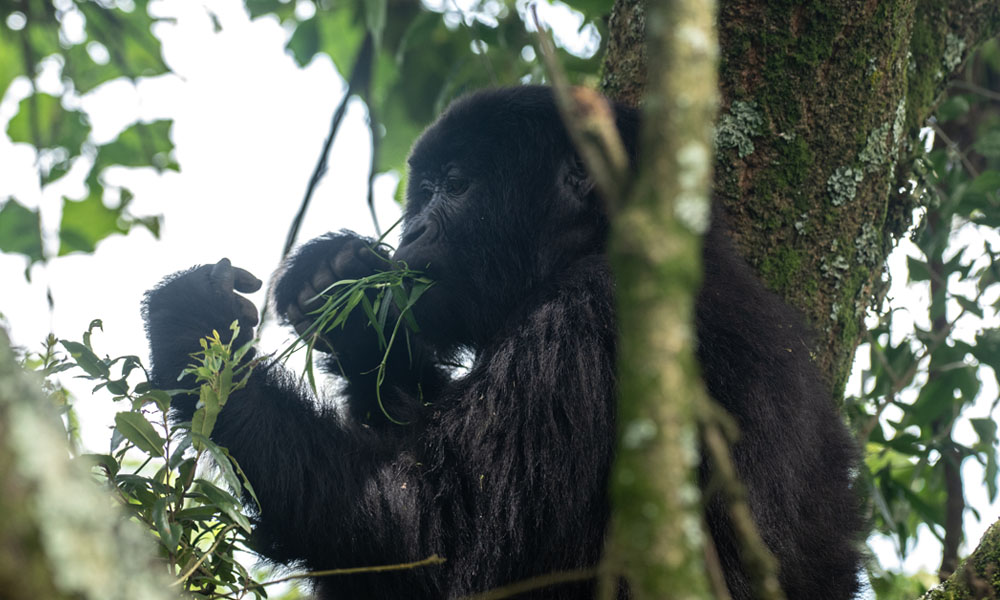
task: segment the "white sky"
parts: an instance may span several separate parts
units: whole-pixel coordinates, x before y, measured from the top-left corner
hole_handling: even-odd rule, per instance
[[[151,170],[116,170],[112,179],[134,190],[133,214],[165,214],[159,242],[143,229],[102,241],[93,255],[70,255],[32,268],[32,283],[24,281],[24,258],[0,254],[0,308],[14,343],[36,349],[49,332],[77,341],[92,319],[103,319],[105,333],[94,336],[97,351],[111,355],[138,354],[145,359],[146,344],[139,312],[142,293],[171,272],[224,257],[266,279],[277,266],[281,248],[345,86],[329,59],[321,55],[301,70],[283,50],[288,35],[273,18],[250,22],[239,0],[211,0],[205,4],[178,0],[156,3],[156,14],[177,18],[177,25],[161,24],[155,31],[163,43],[164,58],[176,74],[143,81],[137,86],[120,80],[105,85],[83,99],[83,108],[91,113],[95,139],[104,144],[136,119],[174,118],[172,136],[181,172],[158,176]],[[370,144],[362,105],[352,104],[332,150],[329,171],[316,193],[298,239],[302,242],[327,231],[348,228],[370,236],[374,233],[365,201]],[[38,188],[33,149],[0,136],[0,199],[12,195],[25,205],[41,208],[47,246],[54,255],[62,196],[82,197],[81,183],[53,185],[42,194]],[[108,428],[117,409],[106,397],[89,397],[89,382],[70,383],[83,424],[83,444],[92,450],[106,451]],[[982,522],[966,515],[968,538],[978,540],[985,528],[1000,516],[1000,507],[987,504],[979,465],[969,459],[964,468],[968,501],[982,512]],[[384,176],[376,185],[376,206],[383,229],[398,219],[399,209],[392,200],[396,177]],[[937,570],[941,547],[926,533],[904,567]],[[0,127],[3,131],[28,89],[23,80],[0,101]],[[541,5],[542,21],[562,21],[565,40],[575,28],[562,8],[549,12]],[[983,416],[996,393],[995,386],[988,385],[970,416]],[[885,566],[895,565],[893,545],[885,539],[874,544]],[[274,350],[290,337],[272,326],[262,344]],[[892,272],[904,273],[906,259],[898,252],[891,261]],[[584,30],[577,49],[592,48],[594,31]],[[211,6],[224,30],[215,34],[205,6]],[[45,286],[50,287],[56,308],[48,311]],[[896,287],[892,294],[901,298],[912,292]],[[263,291],[250,296],[260,307]]]

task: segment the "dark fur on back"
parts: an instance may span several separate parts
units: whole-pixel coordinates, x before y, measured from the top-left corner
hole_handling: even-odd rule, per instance
[[[410,562],[436,553],[448,559],[444,565],[386,573],[329,578],[318,581],[319,598],[456,598],[543,574],[595,565],[601,555],[609,514],[607,487],[616,438],[616,329],[613,280],[604,255],[608,220],[578,165],[547,88],[525,87],[479,93],[458,102],[413,146],[403,241],[394,257],[425,271],[437,282],[414,308],[422,333],[391,355],[381,395],[386,412],[407,425],[392,424],[377,405],[372,369],[380,357],[374,334],[360,315],[325,337],[328,371],[345,376],[346,411],[321,408],[277,366],[260,367],[224,409],[212,437],[236,457],[256,489],[262,508],[255,527],[260,553],[279,562],[300,561],[311,570]],[[710,394],[733,414],[742,432],[733,454],[764,538],[781,563],[781,580],[789,598],[850,598],[857,588],[859,511],[850,476],[855,450],[810,359],[802,327],[793,312],[754,278],[716,225],[706,238],[704,283],[697,304],[698,353]],[[231,286],[219,286],[218,268],[199,267],[170,278],[147,295],[146,312],[155,384],[170,389],[200,337],[215,329],[223,332],[238,315]],[[328,280],[377,271],[381,258],[353,233],[345,232],[312,240],[287,261],[278,278],[274,297],[279,315],[298,328],[308,319],[307,291]],[[735,599],[750,597],[732,535],[717,498],[708,500],[707,518]],[[517,598],[580,599],[593,597],[591,581],[552,586]],[[619,126],[633,154],[638,126],[635,112],[618,106]],[[467,374],[455,377],[446,361],[464,347],[476,356]],[[176,419],[189,419],[195,407],[193,397],[175,398]]]

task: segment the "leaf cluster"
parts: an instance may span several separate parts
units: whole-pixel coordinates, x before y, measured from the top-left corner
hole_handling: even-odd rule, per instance
[[[438,11],[410,0],[352,0],[345,2],[322,0],[305,2],[316,10],[306,18],[293,5],[279,0],[246,0],[251,17],[275,16],[293,32],[286,47],[299,65],[305,66],[321,53],[330,56],[340,73],[350,73],[365,35],[371,35],[377,48],[366,82],[357,91],[367,105],[375,149],[373,173],[392,169],[404,174],[407,149],[418,134],[454,98],[466,92],[485,87],[544,81],[544,73],[534,56],[534,40],[515,1],[480,1],[464,12],[446,1]],[[602,52],[581,58],[560,47],[558,55],[572,81],[596,83]],[[604,41],[607,37],[604,17],[610,13],[612,3],[605,0],[572,3],[583,16],[582,26],[594,25]]]
[[[91,335],[102,323],[94,320],[81,341],[59,340],[67,355],[43,363],[48,374],[73,368],[83,371],[82,377],[96,382],[92,392],[107,390],[124,409],[116,414],[108,454],[82,454],[76,459],[91,467],[93,472],[133,521],[142,525],[158,541],[159,553],[178,588],[195,598],[268,597],[263,586],[237,558],[237,553],[250,550],[251,518],[244,510],[240,497],[257,502],[254,491],[235,458],[209,438],[218,416],[233,393],[244,386],[256,362],[245,360],[252,341],[236,349],[216,332],[201,341],[201,351],[193,355],[193,362],[182,375],[196,384],[196,389],[162,390],[152,388],[141,376],[145,370],[136,356],[100,357],[93,348]],[[197,408],[190,423],[172,423],[168,415],[172,395],[198,394]],[[234,321],[230,340],[236,339],[240,327]]]
[[[116,2],[27,0],[20,2],[0,2],[0,97],[14,90],[13,82],[20,79],[28,83],[12,119],[5,125],[10,141],[32,145],[36,151],[39,189],[43,192],[47,187],[64,178],[75,165],[83,171],[86,193],[82,198],[63,198],[62,217],[58,231],[60,256],[74,252],[92,252],[99,241],[115,233],[126,233],[134,226],[145,227],[158,236],[160,221],[159,216],[135,216],[128,210],[133,196],[130,190],[107,182],[103,172],[110,166],[152,167],[159,171],[178,168],[171,156],[170,121],[134,122],[109,143],[99,144],[93,139],[88,115],[79,108],[81,97],[114,79],[133,81],[170,72],[162,58],[159,41],[150,30],[159,21],[148,13],[149,0],[133,0]],[[38,210],[27,208],[24,199],[9,197],[0,205],[0,251],[25,255],[28,270],[34,263],[46,260]],[[57,72],[58,85],[41,86],[43,72]]]
[[[903,558],[922,524],[947,547],[946,539],[961,539],[961,518],[955,526],[954,502],[964,512],[961,464],[969,458],[982,464],[988,499],[996,501],[998,490],[998,432],[994,414],[999,400],[993,399],[986,413],[969,417],[970,408],[980,395],[991,370],[995,385],[1000,383],[1000,327],[996,326],[1000,303],[1000,244],[994,233],[1000,222],[1000,106],[987,89],[1000,82],[1000,44],[995,40],[981,47],[962,80],[956,83],[927,130],[934,135],[934,146],[920,157],[918,179],[912,193],[921,199],[921,221],[911,234],[914,250],[908,257],[908,289],[929,299],[923,309],[903,308],[891,301],[861,351],[868,353],[871,367],[864,374],[863,396],[849,399],[847,408],[867,449],[866,471],[877,530],[893,538]],[[875,588],[901,589],[898,576],[872,573]],[[970,426],[976,440],[970,444],[956,441],[955,429]]]
[[[345,326],[350,316],[360,307],[368,324],[373,329],[382,357],[376,368],[376,398],[383,415],[393,423],[403,424],[388,413],[381,399],[381,388],[385,378],[389,356],[401,332],[406,344],[408,355],[412,356],[409,333],[418,333],[420,329],[412,313],[412,307],[434,282],[421,273],[402,265],[361,278],[340,280],[321,290],[315,299],[323,298],[323,304],[311,313],[314,322],[277,357],[282,360],[303,347],[306,351],[306,364],[304,374],[313,390],[317,389],[313,363],[313,353],[318,343],[325,351],[337,348],[324,348],[326,336]],[[393,265],[387,260],[387,266]]]

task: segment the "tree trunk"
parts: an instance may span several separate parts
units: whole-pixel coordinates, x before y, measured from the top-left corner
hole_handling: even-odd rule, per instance
[[[884,261],[893,241],[910,225],[913,201],[906,193],[921,124],[930,116],[949,78],[976,45],[1000,31],[1000,3],[990,0],[953,0],[947,3],[923,0],[775,2],[762,0],[722,0],[719,13],[721,107],[716,133],[715,197],[725,208],[737,246],[769,286],[803,312],[816,334],[816,359],[837,399],[841,398],[855,349],[864,334],[863,313],[885,292]],[[638,103],[644,89],[645,53],[641,40],[646,21],[644,0],[616,0],[602,82],[608,94],[625,102]]]

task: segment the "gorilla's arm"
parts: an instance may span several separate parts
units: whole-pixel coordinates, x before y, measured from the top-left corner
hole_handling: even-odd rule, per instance
[[[398,338],[391,348],[386,363],[385,378],[379,390],[382,407],[376,394],[378,367],[385,353],[364,311],[357,306],[342,326],[321,334],[315,348],[327,354],[320,359],[325,371],[343,377],[346,382],[345,396],[352,416],[368,424],[390,425],[387,415],[398,422],[409,422],[416,418],[425,397],[434,397],[449,378],[437,365],[435,353],[416,335],[401,326]],[[274,294],[276,310],[282,321],[294,327],[299,334],[308,333],[324,300],[316,297],[337,281],[362,278],[393,267],[386,250],[370,239],[345,231],[325,235],[306,244],[285,262],[278,277]],[[397,307],[391,306],[384,337],[388,340],[398,316]]]
[[[421,546],[416,537],[427,519],[412,496],[401,492],[412,479],[413,459],[400,451],[400,436],[377,436],[374,431],[345,422],[330,412],[319,408],[278,365],[266,364],[256,367],[247,386],[233,393],[218,420],[211,438],[231,452],[252,482],[261,504],[254,536],[262,554],[279,561],[302,559],[313,569],[413,560]],[[252,305],[233,290],[252,291],[261,285],[252,275],[223,261],[215,265],[205,265],[172,276],[146,295],[145,314],[152,356],[151,382],[167,390],[194,386],[190,378],[178,383],[177,377],[199,347],[198,340],[216,329],[225,338],[233,319],[241,322],[240,342],[251,337],[257,318]],[[189,420],[195,409],[196,396],[180,394],[173,399],[174,420]]]
[[[748,504],[764,540],[779,561],[781,584],[788,598],[815,597],[816,583],[822,581],[830,598],[849,598],[855,590],[859,555],[855,540],[843,533],[861,531],[860,502],[852,484],[851,466],[857,463],[856,450],[811,359],[808,333],[792,309],[761,283],[733,247],[717,218],[706,236],[703,255],[704,276],[697,304],[698,356],[709,394],[733,416],[739,428],[739,438],[732,448],[734,464],[747,490]],[[718,498],[711,498],[707,510],[708,521],[734,597],[750,597],[751,589],[742,568],[735,536],[729,529],[728,511]]]

